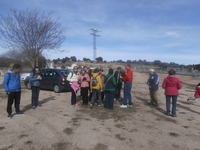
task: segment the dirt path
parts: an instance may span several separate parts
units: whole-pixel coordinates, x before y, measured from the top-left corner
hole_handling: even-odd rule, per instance
[[[1,85],[0,92],[0,150],[56,150],[140,150],[161,150],[200,150],[200,110],[200,101],[194,102],[186,102],[188,96],[193,96],[194,92],[194,87],[199,80],[198,78],[186,77],[180,77],[183,83],[183,88],[178,99],[177,113],[178,117],[176,118],[165,116],[165,100],[163,89],[159,88],[159,94],[160,104],[158,108],[151,107],[146,103],[150,100],[146,83],[148,76],[147,74],[135,73],[132,91],[134,106],[133,108],[121,109],[119,106],[121,101],[115,101],[115,106],[114,111],[106,110],[102,107],[94,106],[93,110],[88,107],[79,105],[74,108],[70,106],[70,93],[61,93],[57,94],[51,91],[41,91],[40,96],[40,104],[43,106],[33,110],[30,105],[30,91],[24,88],[22,93],[21,108],[26,114],[22,116],[16,116],[14,115],[12,119],[7,119],[6,106],[6,97]],[[160,86],[163,79],[166,75],[160,75],[161,79]]]

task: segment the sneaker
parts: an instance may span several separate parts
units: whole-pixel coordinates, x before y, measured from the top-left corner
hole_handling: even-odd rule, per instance
[[[170,113],[166,113],[167,116],[171,116],[171,114]]]
[[[32,105],[32,109],[35,109],[37,107],[33,106]]]
[[[24,113],[20,111],[15,113],[17,114],[15,115],[24,115]]]
[[[10,114],[8,114],[8,118],[11,119],[12,117],[12,115]]]
[[[75,107],[75,105],[73,104],[70,106]]]
[[[100,107],[102,105],[97,105]]]
[[[177,117],[177,115],[172,115],[172,117]]]
[[[119,107],[123,108],[127,108],[127,105],[122,105]]]
[[[126,105],[129,107],[133,107],[133,105]]]
[[[94,107],[93,106],[93,104],[90,104],[90,108]]]

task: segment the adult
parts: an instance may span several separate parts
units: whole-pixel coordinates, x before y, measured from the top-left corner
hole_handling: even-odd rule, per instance
[[[170,112],[170,101],[172,97],[172,117],[177,117],[176,112],[177,98],[179,94],[178,90],[181,89],[182,86],[180,80],[175,76],[176,72],[174,69],[170,69],[168,72],[169,76],[164,79],[162,85],[163,89],[165,89],[166,101],[166,115],[170,116],[171,115]]]
[[[123,104],[119,107],[123,108],[127,108],[127,106],[132,107],[133,103],[132,102],[132,97],[131,92],[133,77],[133,72],[131,68],[131,65],[130,64],[126,64],[125,66],[125,70],[126,70],[124,74],[123,73],[123,77],[121,77],[124,82],[124,95]]]
[[[94,106],[95,100],[96,95],[98,94],[98,106],[101,106],[101,93],[103,86],[102,88],[102,83],[101,78],[99,74],[99,69],[97,68],[95,69],[94,69],[90,82],[90,88],[92,89],[90,89],[92,93],[91,103],[90,104],[90,108],[92,108]]]
[[[67,77],[67,79],[70,83],[71,87],[71,106],[75,107],[77,105],[76,100],[76,94],[79,88],[78,79],[79,76],[78,69],[77,65],[74,65],[72,66],[73,68],[72,72],[69,73]]]
[[[11,71],[6,74],[5,73],[3,84],[5,91],[6,92],[8,96],[7,107],[8,118],[12,118],[12,107],[13,101],[15,104],[15,110],[17,115],[24,114],[24,113],[20,111],[20,106],[21,92],[20,75],[20,71],[21,65],[19,64],[14,64]]]
[[[114,99],[115,94],[116,82],[115,78],[113,76],[113,69],[109,69],[108,73],[105,78],[104,83],[105,89],[104,89],[106,97],[105,100],[105,108],[108,109],[113,109]]]
[[[149,72],[149,78],[147,82],[147,83],[149,87],[150,97],[151,99],[149,104],[151,105],[158,106],[158,101],[157,94],[159,83],[159,76],[155,73],[154,69],[150,69]]]
[[[82,105],[88,105],[88,95],[89,87],[90,77],[89,76],[84,69],[82,69],[80,74],[78,78],[79,84],[80,82],[81,94],[83,102]]]
[[[42,78],[41,75],[41,71],[39,67],[35,67],[35,69],[34,67],[31,76],[30,74],[31,89],[32,94],[31,99],[32,108],[34,109],[38,106],[38,102],[40,89],[40,82]]]
[[[101,96],[101,101],[104,101],[104,94],[105,96],[104,89],[104,82],[105,76],[104,71],[101,67],[99,70],[99,75],[101,78],[102,85]]]
[[[122,86],[122,82],[121,75],[122,77],[121,67],[118,67],[116,72],[115,70],[114,76],[116,81],[117,86],[116,84],[116,87],[115,98],[118,100],[122,99],[121,98],[120,94],[121,92]]]

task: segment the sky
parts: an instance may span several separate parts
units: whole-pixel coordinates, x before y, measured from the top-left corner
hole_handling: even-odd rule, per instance
[[[12,7],[19,10],[31,10],[36,9],[47,13],[53,11],[53,18],[55,19],[59,18],[59,20],[62,24],[62,26],[67,28],[66,39],[60,48],[65,52],[54,52],[44,51],[44,54],[47,59],[54,59],[74,56],[78,59],[88,58],[94,61],[93,38],[92,33],[90,29],[94,29],[99,31],[96,40],[96,57],[102,57],[105,61],[122,60],[140,60],[138,59],[149,61],[159,60],[168,63],[173,62],[186,65],[200,63],[199,55],[200,49],[200,0],[0,0],[0,15],[6,15]],[[8,50],[6,49],[0,48],[0,54]]]

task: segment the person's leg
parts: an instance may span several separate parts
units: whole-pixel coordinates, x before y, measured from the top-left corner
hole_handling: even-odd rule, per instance
[[[98,105],[101,105],[101,90],[97,90],[98,96]]]
[[[75,91],[71,88],[71,105],[75,105],[76,103],[76,95]]]
[[[172,116],[174,116],[175,118],[176,114],[176,110],[177,100],[177,96],[172,96]]]
[[[132,100],[131,90],[132,86],[132,82],[131,82],[129,83],[128,84],[128,94],[129,106],[133,105]]]
[[[96,96],[96,90],[93,89],[92,92],[91,104],[94,105],[94,100]]]
[[[124,94],[123,105],[127,105],[128,93],[128,84],[126,82],[124,85]]]
[[[37,87],[36,94],[36,103],[35,101],[36,107],[38,106],[39,96],[40,91],[40,87]]]
[[[150,95],[150,99],[151,99],[149,104],[151,105],[155,104],[153,102],[153,91],[151,90],[149,90]]]
[[[7,107],[7,111],[8,115],[10,114],[11,116],[12,112],[12,107],[14,96],[14,92],[10,92],[8,95]]]
[[[16,113],[20,112],[20,102],[21,96],[21,92],[15,92],[15,107]]]
[[[36,107],[36,103],[37,91],[35,90],[37,90],[35,86],[32,86],[31,89],[32,93],[31,100],[32,107],[35,108]]]
[[[153,101],[155,104],[155,106],[158,106],[158,100],[157,95],[157,91],[152,91],[153,97]]]
[[[166,94],[166,115],[170,115],[170,100],[171,96],[167,96]]]
[[[83,101],[83,105],[86,105],[88,102],[88,97],[87,99],[88,95],[88,91],[87,87],[83,87],[85,88],[81,88],[82,93],[81,91],[82,95],[81,93]]]
[[[105,100],[105,108],[109,109],[109,94],[106,90],[105,92],[105,97],[106,95]]]
[[[111,92],[110,93],[110,99],[109,97],[110,101],[110,109],[113,109],[114,107],[114,100],[115,92],[113,91]]]

